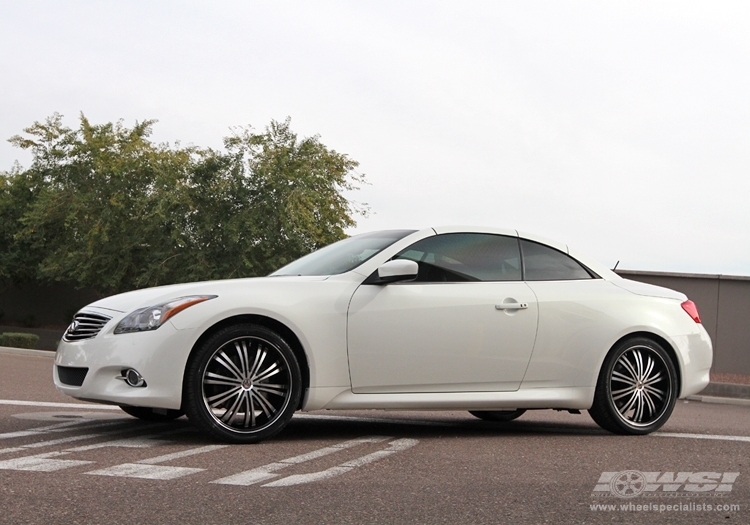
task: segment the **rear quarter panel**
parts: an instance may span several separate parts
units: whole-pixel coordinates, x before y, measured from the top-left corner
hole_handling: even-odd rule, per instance
[[[706,351],[707,334],[701,325],[694,322],[681,308],[679,299],[638,295],[617,286],[607,280],[597,279],[581,281],[553,282],[528,282],[539,302],[539,323],[534,350],[521,388],[568,387],[592,387],[596,385],[600,369],[608,352],[620,339],[636,333],[655,334],[668,342],[676,354],[678,373],[683,376],[711,366],[710,340]]]

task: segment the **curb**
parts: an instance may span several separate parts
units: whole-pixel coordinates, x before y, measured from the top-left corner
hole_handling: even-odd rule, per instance
[[[731,405],[746,406],[750,407],[750,399],[735,398],[729,397],[707,396],[697,395],[687,396],[686,400],[695,401],[706,403],[720,404]]]
[[[55,351],[40,350],[30,349],[24,349],[8,347],[4,347],[0,346],[0,354],[26,355],[29,356],[46,357],[55,358]]]
[[[750,400],[750,385],[711,382],[705,389],[698,393],[699,396],[720,397],[737,398]]]

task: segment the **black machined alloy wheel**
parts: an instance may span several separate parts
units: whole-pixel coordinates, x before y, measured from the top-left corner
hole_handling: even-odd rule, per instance
[[[237,325],[221,330],[208,339],[197,351],[189,363],[186,374],[184,398],[186,414],[197,426],[209,434],[224,441],[235,443],[253,443],[274,436],[288,423],[298,405],[301,393],[301,375],[298,363],[289,345],[276,333],[262,326],[254,325]]]
[[[514,420],[522,415],[527,411],[524,409],[518,409],[514,410],[483,411],[469,411],[470,414],[478,418],[486,421],[501,422],[506,422]]]
[[[674,363],[663,347],[650,339],[642,338],[634,338],[625,341],[616,346],[605,359],[598,381],[593,406],[589,411],[591,416],[601,427],[614,433],[627,434],[647,434],[660,428],[669,418],[674,407],[677,395],[677,376]]]

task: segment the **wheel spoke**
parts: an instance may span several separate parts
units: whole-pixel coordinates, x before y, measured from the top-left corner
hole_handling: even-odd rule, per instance
[[[222,415],[221,420],[228,423],[233,419],[239,409],[241,403],[244,397],[245,391],[240,391],[237,395],[230,409],[226,410],[224,414]]]
[[[612,399],[616,401],[634,392],[635,391],[635,387],[634,386],[630,386],[630,387],[623,389],[615,391],[612,391]]]
[[[208,379],[204,381],[204,385],[215,385],[232,386],[236,386],[240,385],[240,383],[236,381],[217,380],[215,379]]]
[[[652,415],[656,412],[656,407],[650,395],[645,391],[643,391],[642,396],[649,409],[649,414]]]
[[[636,401],[637,395],[637,391],[633,391],[633,392],[629,401],[620,408],[618,408],[619,412],[625,417],[626,413],[632,408]]]
[[[626,357],[624,355],[618,360],[618,364],[622,365],[630,374],[633,382],[637,382],[638,378],[638,374]]]
[[[630,377],[627,376],[617,371],[613,371],[612,374],[612,379],[615,380],[626,383],[629,385],[635,386],[637,382],[634,378]]]
[[[232,378],[224,376],[211,372],[207,373],[208,379],[204,380],[204,384],[222,385],[231,386],[239,386],[242,382],[236,378]]]
[[[271,404],[261,393],[254,391],[250,391],[250,395],[255,398],[258,402],[259,407],[261,408],[267,417],[270,417],[275,410],[275,409]]]
[[[644,387],[645,386],[652,385],[661,381],[662,377],[662,372],[660,371],[643,382]]]
[[[636,367],[637,374],[636,375],[637,380],[641,381],[643,378],[643,369],[644,371],[643,363],[642,354],[639,350],[635,350],[633,353],[635,357]]]
[[[254,390],[260,391],[282,396],[286,394],[286,386],[280,385],[263,384],[261,385],[255,385]]]
[[[251,397],[246,391],[244,394],[245,414],[243,424],[243,428],[248,428],[251,419],[254,415],[252,411],[251,401]]]
[[[241,391],[241,387],[238,386],[215,395],[206,399],[210,406],[215,408],[237,393]]]
[[[276,362],[271,365],[264,371],[259,373],[258,376],[251,379],[255,382],[261,382],[267,379],[280,372],[280,368]]]
[[[215,358],[215,361],[223,366],[239,379],[240,381],[244,380],[242,373],[231,360],[223,351],[220,355]]]
[[[257,375],[257,370],[261,367],[264,360],[267,354],[265,350],[264,351],[259,343],[258,346],[254,363],[248,374],[248,376],[251,380],[255,380],[255,376]]]
[[[660,390],[650,386],[646,386],[645,388],[644,386],[644,391],[655,396],[660,400],[663,400],[666,393],[662,390]]]
[[[247,379],[248,375],[248,368],[249,364],[248,362],[247,343],[243,340],[244,341],[235,342],[235,348],[237,352],[240,364],[239,368],[243,379]]]
[[[651,356],[648,356],[647,364],[646,369],[640,381],[645,382],[649,377],[655,365],[655,363]]]
[[[644,397],[642,391],[637,391],[637,398],[635,410],[633,417],[633,420],[637,422],[641,422],[643,417],[644,407]]]
[[[250,424],[253,428],[256,424],[255,408],[253,396],[248,394],[248,401],[250,409],[250,411],[249,409],[251,419],[250,420]]]

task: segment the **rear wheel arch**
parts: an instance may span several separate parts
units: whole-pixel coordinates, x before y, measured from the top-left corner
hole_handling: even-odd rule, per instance
[[[619,339],[608,351],[600,368],[592,405],[588,411],[594,421],[606,430],[619,434],[641,435],[651,433],[664,425],[669,418],[679,395],[679,375],[680,363],[676,358],[673,347],[663,338],[648,332],[634,332]]]
[[[185,375],[189,368],[189,364],[195,354],[197,349],[201,347],[207,339],[217,332],[229,326],[245,324],[253,324],[263,326],[275,332],[284,339],[291,348],[299,365],[300,370],[302,377],[302,384],[303,394],[300,398],[300,405],[296,409],[300,409],[305,398],[304,391],[309,388],[310,378],[310,372],[307,357],[303,347],[297,335],[289,327],[277,320],[266,316],[251,314],[234,316],[221,320],[204,331],[192,347],[183,374],[183,387],[186,379]]]
[[[609,349],[602,360],[600,365],[600,369],[608,355],[625,340],[637,338],[644,338],[649,339],[660,345],[668,354],[674,366],[676,373],[676,389],[678,399],[682,386],[682,363],[677,354],[672,344],[663,337],[652,332],[642,331],[627,334],[618,339]]]

